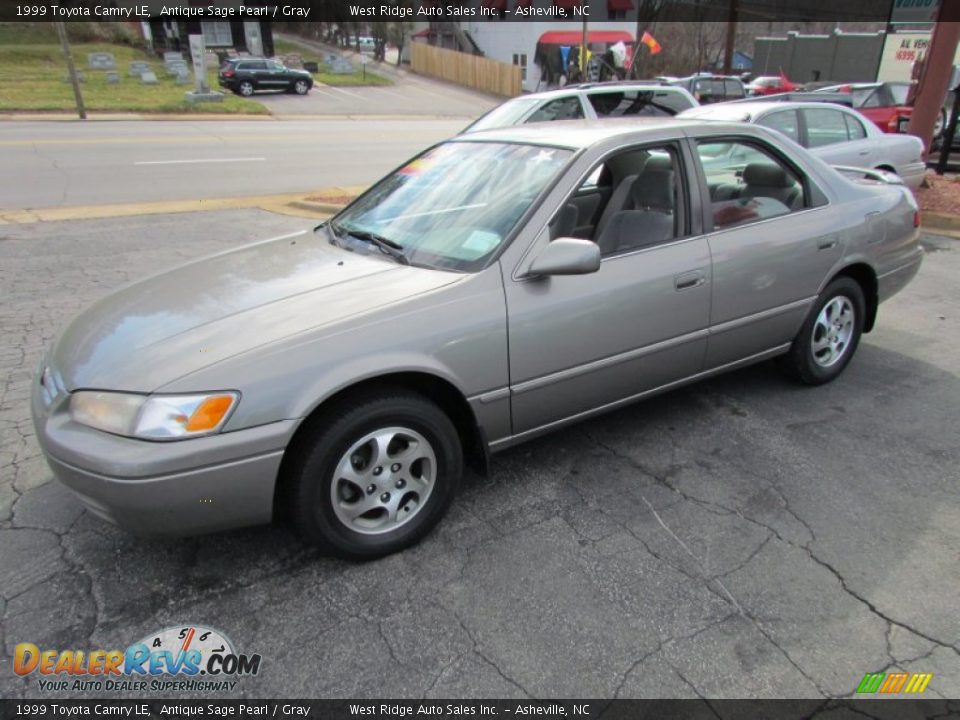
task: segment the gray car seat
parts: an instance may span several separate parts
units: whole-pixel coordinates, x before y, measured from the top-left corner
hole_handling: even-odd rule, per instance
[[[637,177],[631,189],[631,206],[636,209],[619,211],[612,216],[597,240],[602,256],[629,249],[637,249],[669,240],[674,236],[674,186],[672,170],[655,168],[645,171]]]
[[[799,183],[780,166],[772,163],[752,163],[745,166],[742,175],[743,185],[739,193],[740,198],[752,198],[763,197],[778,200],[791,210],[798,209],[802,204],[802,189]]]

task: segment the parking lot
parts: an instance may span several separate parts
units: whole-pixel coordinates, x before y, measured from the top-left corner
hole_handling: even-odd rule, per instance
[[[281,528],[259,528],[184,540],[137,539],[85,513],[71,494],[52,479],[33,437],[27,396],[40,353],[74,312],[123,283],[185,260],[309,225],[304,219],[243,211],[0,226],[0,638],[6,658],[0,670],[0,698],[40,697],[36,677],[16,678],[8,661],[17,642],[59,649],[118,649],[162,628],[194,622],[221,630],[241,652],[262,654],[260,674],[241,681],[230,697],[849,697],[865,673],[893,669],[934,673],[927,696],[960,696],[960,518],[958,420],[960,401],[960,241],[926,235],[927,260],[914,283],[881,309],[877,330],[866,336],[850,368],[835,384],[813,389],[791,384],[769,363],[681,389],[497,455],[489,477],[468,476],[447,520],[418,547],[376,562],[355,564],[325,558]],[[64,692],[45,697],[94,697],[97,693]]]

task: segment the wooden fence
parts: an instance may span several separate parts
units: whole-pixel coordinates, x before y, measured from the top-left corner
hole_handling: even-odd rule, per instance
[[[483,57],[436,47],[420,42],[414,42],[411,46],[411,67],[414,72],[501,96],[514,97],[521,94],[521,67],[496,61]]]

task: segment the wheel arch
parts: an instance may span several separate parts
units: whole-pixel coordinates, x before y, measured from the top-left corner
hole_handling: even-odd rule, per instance
[[[876,272],[870,265],[864,262],[858,262],[846,266],[840,269],[831,277],[830,282],[839,277],[850,277],[858,283],[863,291],[866,307],[866,314],[864,321],[863,332],[868,333],[873,329],[876,319],[879,304],[878,283]]]
[[[302,443],[329,415],[351,398],[361,395],[374,395],[398,389],[420,395],[434,402],[446,413],[453,423],[459,436],[466,464],[479,473],[487,474],[489,465],[489,449],[485,435],[465,395],[451,381],[436,374],[420,370],[390,372],[362,379],[341,388],[323,399],[311,409],[298,426],[286,447],[278,475],[274,499],[275,512],[283,507],[282,499],[286,485],[285,479],[289,476],[289,464]]]

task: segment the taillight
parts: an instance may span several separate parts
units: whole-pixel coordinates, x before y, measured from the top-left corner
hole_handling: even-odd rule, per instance
[[[899,131],[900,117],[898,114],[893,114],[890,118],[887,124],[888,132],[894,133]]]
[[[231,70],[227,70],[223,72],[224,77],[229,78],[234,77],[235,73]]]
[[[913,228],[919,228],[921,225],[921,214],[919,209],[917,209],[914,214],[913,223]]]

